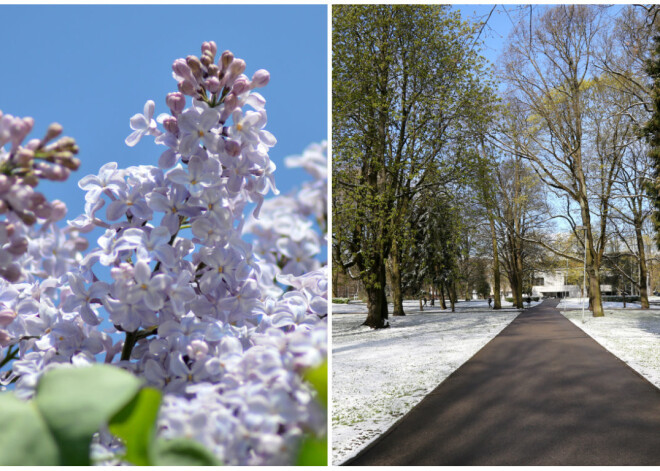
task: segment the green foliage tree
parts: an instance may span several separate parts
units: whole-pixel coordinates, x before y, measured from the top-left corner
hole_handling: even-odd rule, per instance
[[[440,188],[448,182],[464,177],[466,167],[473,165],[470,153],[465,152],[464,131],[477,98],[490,90],[480,82],[481,61],[472,49],[474,30],[444,5],[335,5],[333,10],[333,253],[335,265],[362,281],[367,295],[368,315],[365,324],[374,328],[385,327],[388,314],[385,294],[386,264],[389,258],[395,314],[403,314],[401,299],[401,257],[414,237],[411,219],[417,195],[426,187]]]

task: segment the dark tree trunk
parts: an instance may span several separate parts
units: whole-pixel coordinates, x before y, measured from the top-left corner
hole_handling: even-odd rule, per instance
[[[489,221],[491,232],[492,243],[493,249],[493,282],[494,284],[493,289],[494,301],[494,305],[493,309],[501,309],[500,286],[500,278],[499,259],[496,235],[494,222],[492,214],[489,217]]]
[[[388,317],[388,312],[387,301],[385,292],[386,280],[385,264],[383,262],[376,271],[377,282],[365,287],[368,305],[368,315],[363,325],[377,329],[390,326],[386,321]]]
[[[648,291],[647,282],[647,267],[645,257],[645,248],[642,236],[642,229],[641,224],[636,221],[635,226],[636,235],[639,257],[639,272],[640,278],[639,280],[640,296],[641,309],[649,309]]]
[[[392,250],[390,254],[390,273],[392,294],[393,306],[393,316],[404,316],[405,314],[403,307],[402,300],[401,277],[398,245],[395,240],[393,244]]]
[[[448,288],[449,299],[450,297],[451,312],[455,312],[455,306],[457,299],[456,282],[454,281],[453,280]]]
[[[444,311],[445,310],[447,309],[445,299],[445,286],[443,281],[441,284],[440,282],[440,297],[441,307]]]

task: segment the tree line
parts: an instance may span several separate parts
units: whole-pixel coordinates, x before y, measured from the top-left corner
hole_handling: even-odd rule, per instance
[[[513,28],[502,56],[492,68],[478,52],[484,22],[470,23],[446,5],[338,5],[333,7],[333,224],[333,273],[359,280],[367,296],[368,314],[365,324],[375,328],[387,327],[389,286],[394,315],[404,315],[403,295],[427,292],[453,307],[459,298],[469,299],[473,291],[494,295],[494,308],[501,308],[500,292],[507,283],[515,306],[521,307],[539,272],[566,267],[566,285],[577,280],[577,268],[586,259],[587,294],[594,317],[603,315],[601,288],[605,281],[614,287],[620,279],[640,292],[642,307],[648,307],[648,266],[650,237],[657,235],[658,190],[660,126],[658,115],[660,72],[657,33],[657,6],[628,6],[572,5],[521,7],[521,13],[530,17]]]

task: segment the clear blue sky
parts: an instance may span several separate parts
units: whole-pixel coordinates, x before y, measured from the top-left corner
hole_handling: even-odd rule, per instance
[[[83,194],[76,182],[108,161],[117,161],[120,167],[139,164],[157,165],[157,160],[164,147],[155,145],[152,138],[146,137],[136,147],[128,148],[123,141],[130,132],[129,119],[134,113],[141,113],[145,102],[151,98],[156,104],[156,115],[168,111],[164,100],[167,93],[177,89],[171,74],[171,64],[177,58],[193,54],[200,56],[201,42],[215,40],[220,53],[227,49],[247,62],[246,76],[263,67],[271,72],[270,84],[259,91],[264,95],[269,119],[268,128],[279,141],[269,154],[278,167],[276,184],[284,193],[307,176],[303,171],[285,169],[282,158],[300,152],[311,142],[327,139],[327,7],[323,5],[255,5],[251,6],[205,5],[178,6],[174,5],[137,6],[107,5],[67,6],[63,5],[27,6],[0,5],[2,60],[0,64],[0,111],[18,116],[31,116],[36,120],[35,137],[40,137],[50,122],[57,121],[63,125],[65,134],[74,137],[80,146],[81,169],[66,183],[50,183],[39,187],[50,199],[58,198],[67,202],[70,220],[83,211]]]

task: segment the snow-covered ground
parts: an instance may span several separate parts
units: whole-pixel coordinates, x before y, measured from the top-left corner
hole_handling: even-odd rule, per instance
[[[488,308],[487,301],[458,302],[455,313],[426,305],[424,312],[419,312],[419,301],[404,301],[405,317],[389,317],[391,328],[375,330],[360,325],[366,320],[366,304],[332,304],[332,463],[338,465],[354,455],[387,429],[455,370],[470,358],[514,319],[520,311],[511,308],[511,303],[503,302],[503,310],[495,311]]]
[[[594,318],[589,311],[585,311],[584,324],[582,320],[582,313],[579,299],[559,306],[562,310],[562,314],[583,330],[605,348],[623,361],[660,389],[660,306],[654,303],[660,303],[660,297],[650,297],[651,310],[639,310],[639,304],[631,306],[628,302],[625,310],[620,303],[603,303],[605,308],[604,317]],[[620,304],[620,308],[615,309],[609,304]]]
[[[588,298],[565,298],[560,301],[556,309],[582,309],[583,304],[585,307],[585,313],[588,307]],[[603,309],[640,309],[641,307],[639,302],[634,303],[626,302],[626,307],[623,306],[623,302],[603,302]],[[650,304],[650,309],[660,309],[660,297],[650,296],[649,299]]]

